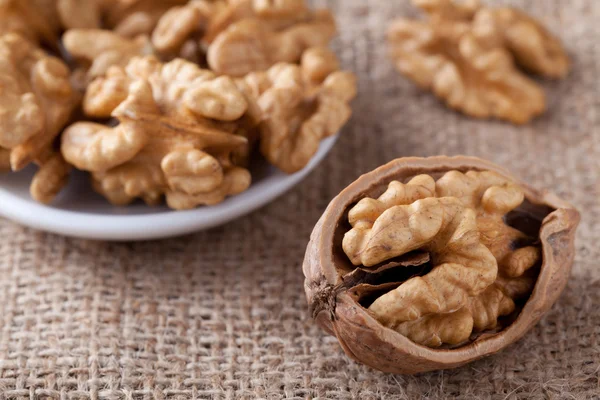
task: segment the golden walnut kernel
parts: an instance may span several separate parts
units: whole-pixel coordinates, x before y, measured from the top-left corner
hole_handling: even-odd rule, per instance
[[[109,29],[124,37],[133,37],[143,34],[150,34],[156,25],[159,18],[168,10],[174,6],[185,4],[188,0],[85,0],[54,0],[63,26],[67,29]]]
[[[480,118],[495,117],[519,124],[527,122],[545,110],[545,96],[540,86],[525,75],[515,66],[515,62],[529,71],[553,78],[564,76],[568,72],[569,61],[558,40],[533,19],[516,10],[508,8],[491,9],[482,7],[475,1],[464,3],[452,0],[414,0],[415,4],[425,10],[429,18],[422,20],[400,19],[394,22],[388,33],[392,57],[399,71],[403,73],[421,87],[431,90],[451,107],[471,116]]]
[[[118,0],[89,0],[85,1],[77,0],[56,0],[56,6],[63,26],[67,29],[97,29],[102,27],[103,14],[108,8],[116,6]]]
[[[53,153],[47,157],[41,165],[38,171],[34,176],[30,188],[30,195],[36,200],[43,203],[50,203],[62,188],[67,184],[68,178],[73,167],[66,162],[60,153]]]
[[[131,59],[138,56],[148,55],[154,53],[148,37],[142,35],[132,39],[123,37],[111,31],[98,29],[72,29],[63,34],[63,44],[68,53],[76,60],[80,62],[85,70],[86,76],[88,80],[104,75],[111,66],[126,66]]]
[[[47,45],[54,46],[57,39],[60,26],[54,3],[54,0],[0,0],[0,36],[9,33],[15,33],[36,43],[43,42]]]
[[[351,72],[339,71],[338,62],[334,54],[327,48],[320,47],[307,50],[303,55],[301,65],[281,63],[275,65],[267,71],[248,74],[241,82],[245,83],[247,90],[258,106],[261,112],[260,135],[260,148],[262,153],[269,162],[288,173],[296,172],[305,166],[316,152],[322,139],[337,133],[350,117],[351,111],[349,104],[356,94],[355,77]]]
[[[216,36],[209,46],[207,56],[208,63],[211,69],[218,73],[233,76],[242,76],[255,71],[264,71],[278,62],[297,63],[301,58],[304,51],[312,47],[327,46],[336,32],[335,22],[329,10],[317,10],[309,13],[307,17],[281,29],[276,29],[276,25],[265,23],[259,18],[247,18],[231,24]]]
[[[186,4],[189,0],[138,0],[134,1],[124,0],[117,0],[117,7],[108,7],[105,19],[106,23],[106,27],[113,30],[120,35],[128,37],[134,37],[141,34],[150,35],[157,23],[164,13],[173,7]]]
[[[217,8],[215,13],[209,22],[203,40],[206,43],[211,43],[217,36],[231,25],[242,20],[251,19],[256,20],[274,30],[282,30],[304,20],[305,21],[311,18],[311,13],[307,5],[305,0],[237,0],[226,3],[223,7],[223,2],[219,2],[220,7]]]
[[[229,2],[219,1],[194,0],[180,7],[174,7],[163,15],[152,35],[152,43],[157,52],[164,56],[181,55],[188,58],[184,47],[196,48],[195,52],[210,47],[220,34],[232,25],[244,21],[252,21],[259,24],[274,33],[291,27],[295,24],[312,21],[314,17],[303,0],[268,1],[256,0],[241,0]],[[319,38],[323,35],[319,26],[311,25],[320,30],[311,33],[310,43],[317,43],[313,37]],[[237,67],[245,69],[235,75],[243,75],[253,69],[242,66]],[[229,71],[214,69],[220,73],[232,74]],[[221,52],[221,41],[217,41],[220,50],[214,52]],[[288,61],[283,59],[275,61]],[[270,64],[261,69],[266,69]]]
[[[247,189],[250,183],[250,173],[245,169],[237,166],[231,161],[233,152],[247,143],[247,138],[229,132],[222,124],[242,119],[248,108],[247,101],[230,78],[218,76],[180,58],[164,65],[152,56],[132,60],[125,69],[113,67],[107,76],[92,83],[84,101],[84,109],[97,117],[112,115],[120,122],[114,127],[88,122],[75,123],[64,131],[61,150],[65,158],[77,168],[91,172],[95,189],[114,204],[126,204],[139,197],[150,204],[157,204],[165,194],[168,206],[177,209],[187,209],[203,204],[209,205],[221,202],[227,196],[239,193]],[[112,95],[122,101],[118,103],[111,99]]]
[[[497,26],[503,37],[504,44],[514,57],[516,62],[527,71],[549,78],[563,78],[568,72],[570,65],[569,59],[559,40],[550,33],[537,21],[519,10],[505,7],[492,9],[486,8],[481,9],[476,16],[475,23],[479,25],[479,30],[489,24]]]
[[[548,192],[539,192],[518,181],[502,169],[484,160],[466,157],[400,158],[361,177],[341,192],[330,204],[313,231],[304,262],[305,288],[313,316],[325,330],[335,335],[348,355],[370,366],[387,372],[412,373],[455,367],[496,352],[517,340],[533,326],[558,298],[568,279],[574,252],[573,242],[580,215],[569,205]]]
[[[47,54],[28,40],[16,34],[7,34],[0,37],[0,94],[0,154],[0,169],[6,169],[9,165],[13,171],[18,171],[33,161],[41,166],[33,182],[41,175],[48,176],[50,171],[56,171],[65,177],[68,169],[61,157],[54,155],[52,150],[54,141],[67,123],[78,102],[78,98],[69,82],[70,75],[67,66],[60,60]],[[48,202],[64,183],[64,179],[46,180],[43,192],[37,190],[41,186],[32,184],[32,196],[38,200]]]
[[[384,194],[377,199],[365,198],[349,211],[349,221],[353,228],[344,237],[343,248],[354,265],[371,266],[418,249],[430,253],[433,270],[424,276],[411,279],[375,300],[369,308],[383,324],[404,334],[413,340],[429,346],[439,346],[444,343],[459,344],[469,339],[472,329],[479,331],[496,327],[498,317],[514,311],[513,298],[496,287],[493,293],[486,291],[498,276],[505,280],[518,279],[538,261],[538,249],[532,246],[523,246],[515,249],[515,243],[533,239],[504,223],[503,217],[523,203],[524,192],[515,184],[493,172],[467,172],[449,171],[436,182],[428,175],[418,175],[405,185],[393,180]],[[489,296],[496,295],[492,304],[481,300],[480,295]]]
[[[198,46],[197,44],[204,34],[210,22],[221,9],[227,6],[221,1],[213,3],[205,0],[194,0],[184,5],[172,8],[165,13],[160,19],[152,35],[152,43],[157,52],[164,54],[179,54],[187,43],[192,42]]]

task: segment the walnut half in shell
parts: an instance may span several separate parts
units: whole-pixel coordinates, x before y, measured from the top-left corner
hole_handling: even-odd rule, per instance
[[[362,176],[346,188],[331,202],[312,233],[303,266],[307,298],[314,318],[327,332],[336,336],[345,352],[352,358],[382,371],[398,373],[414,373],[457,367],[499,351],[524,335],[556,301],[568,281],[574,254],[574,238],[580,215],[572,206],[549,193],[535,190],[517,180],[502,168],[481,159],[462,157],[400,158]]]

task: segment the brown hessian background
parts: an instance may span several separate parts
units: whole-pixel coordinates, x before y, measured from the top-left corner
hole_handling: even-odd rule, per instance
[[[397,73],[386,56],[385,27],[394,16],[417,14],[407,0],[333,0],[313,2],[331,7],[337,16],[341,34],[334,45],[346,68],[353,70],[359,77],[359,96],[354,103],[354,114],[331,154],[302,184],[267,207],[233,223],[193,235],[168,240],[142,243],[106,243],[71,239],[31,230],[0,219],[0,399],[281,399],[409,399],[420,398],[499,399],[587,399],[600,397],[600,184],[600,0],[538,0],[509,2],[529,11],[562,38],[575,63],[572,73],[562,82],[541,82],[548,94],[549,111],[529,125],[518,127],[502,122],[472,120],[445,108],[435,97],[420,90]],[[397,157],[440,155],[477,155],[503,165],[534,186],[550,189],[574,204],[582,213],[573,275],[562,297],[545,318],[521,340],[497,355],[454,370],[407,376],[383,374],[347,359],[335,340],[321,331],[310,319],[304,296],[301,264],[311,229],[332,197],[361,174]]]

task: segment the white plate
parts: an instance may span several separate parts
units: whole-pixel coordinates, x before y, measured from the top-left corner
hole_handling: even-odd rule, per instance
[[[106,240],[145,240],[177,236],[217,226],[249,213],[265,205],[297,184],[312,170],[316,167],[333,146],[338,137],[332,137],[322,141],[318,152],[304,169],[292,175],[288,175],[265,163],[252,166],[253,183],[248,190],[215,206],[205,207],[184,211],[173,211],[164,206],[156,207],[148,207],[140,201],[125,207],[114,207],[91,189],[86,173],[76,172],[71,178],[69,184],[49,207],[33,201],[29,194],[29,185],[36,167],[30,167],[18,173],[0,174],[0,215],[16,222],[33,228],[69,236],[91,239]]]

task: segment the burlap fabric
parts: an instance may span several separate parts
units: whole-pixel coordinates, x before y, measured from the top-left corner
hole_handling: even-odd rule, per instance
[[[118,244],[75,240],[27,229],[0,220],[0,399],[174,399],[295,398],[366,399],[459,398],[463,399],[564,398],[583,399],[600,397],[600,288],[598,262],[600,255],[600,184],[600,0],[555,0],[513,1],[547,23],[565,42],[575,62],[573,73],[563,82],[542,82],[549,95],[549,112],[529,125],[519,128],[500,122],[475,121],[448,110],[431,95],[419,90],[392,69],[383,40],[385,26],[392,16],[414,14],[407,0],[333,0],[327,3],[338,15],[341,34],[336,47],[346,67],[358,73],[360,94],[354,105],[355,113],[329,158],[296,189],[258,212],[222,227],[176,239],[155,242]],[[310,231],[331,198],[359,175],[396,157],[465,154],[484,157],[507,167],[535,186],[550,188],[582,210],[573,275],[561,299],[539,325],[516,344],[494,356],[459,369],[412,376],[382,374],[349,360],[332,337],[325,335],[309,318],[304,296],[301,264]]]

